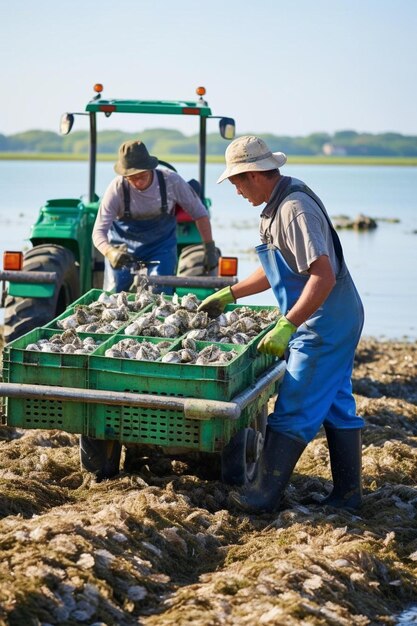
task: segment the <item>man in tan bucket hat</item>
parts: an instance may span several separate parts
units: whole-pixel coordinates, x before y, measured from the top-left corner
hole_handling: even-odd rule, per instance
[[[261,266],[249,277],[208,297],[199,307],[214,317],[220,314],[228,304],[238,299],[272,288],[282,314],[275,326],[258,343],[258,351],[287,359],[286,372],[278,394],[273,413],[269,415],[264,446],[259,460],[256,480],[231,495],[231,504],[247,512],[272,512],[278,509],[286,486],[302,452],[323,425],[327,436],[333,480],[333,491],[320,503],[342,508],[358,508],[361,504],[361,432],[364,422],[357,414],[351,384],[354,353],[363,327],[363,306],[345,263],[340,241],[321,200],[301,180],[281,175],[279,168],[286,163],[287,157],[281,152],[272,152],[262,139],[251,135],[238,138],[229,145],[226,151],[226,169],[217,182],[229,179],[239,195],[256,207],[266,203],[261,213],[260,234],[262,243],[257,249]]]
[[[123,143],[119,149],[118,159],[114,167],[117,177],[110,183],[102,198],[93,231],[93,244],[105,256],[104,290],[127,291],[134,279],[129,266],[134,258],[147,262],[156,262],[148,272],[160,275],[174,275],[177,262],[177,248],[175,208],[179,204],[194,220],[204,243],[204,254],[203,267],[207,273],[214,271],[218,263],[218,251],[213,240],[211,226],[207,210],[193,187],[174,171],[158,168],[159,160],[150,154],[141,140],[131,140]],[[80,439],[81,462],[84,468],[95,473],[99,479],[108,478],[118,473],[121,448],[120,442],[110,442],[82,435]],[[126,450],[125,469],[135,457],[135,451]],[[172,293],[172,288],[163,288],[165,293]],[[101,465],[103,469],[99,475],[95,469]],[[111,444],[111,456],[107,453]]]
[[[287,160],[286,154],[280,152],[272,153],[262,139],[251,136],[243,136],[231,143],[226,150],[225,156],[227,167],[217,181],[218,184],[225,180],[243,172],[276,170],[285,164]]]
[[[180,175],[169,169],[158,169],[159,161],[157,157],[150,155],[144,143],[139,140],[130,140],[123,143],[119,149],[118,159],[114,167],[117,177],[110,183],[103,196],[93,230],[93,244],[105,256],[105,265],[104,290],[127,291],[132,283],[133,277],[128,266],[132,261],[132,257],[146,262],[157,261],[149,272],[161,275],[174,275],[177,259],[176,221],[175,210],[177,205],[181,206],[194,220],[204,243],[205,250],[203,264],[205,270],[208,274],[216,268],[218,260],[218,253],[213,239],[210,221],[206,208],[196,192]],[[165,289],[166,294],[171,290]]]

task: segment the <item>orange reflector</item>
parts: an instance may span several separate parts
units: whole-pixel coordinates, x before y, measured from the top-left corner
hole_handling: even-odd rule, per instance
[[[197,95],[202,96],[206,94],[206,90],[205,87],[201,86],[199,86],[198,88],[197,86],[196,93]]]
[[[219,259],[218,272],[218,276],[237,276],[238,262],[238,257],[222,257]]]
[[[93,88],[95,92],[100,93],[103,91],[103,85],[99,83],[96,83]]]
[[[182,113],[186,115],[199,115],[201,111],[200,110],[199,108],[185,107],[182,108]]]
[[[23,266],[23,253],[19,251],[5,251],[3,254],[3,269],[6,270],[21,271]]]
[[[101,111],[107,113],[111,113],[115,111],[116,111],[116,106],[114,105],[99,105],[99,111]]]

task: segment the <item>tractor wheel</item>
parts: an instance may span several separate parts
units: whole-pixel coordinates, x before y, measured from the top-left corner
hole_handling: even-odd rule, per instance
[[[203,267],[204,253],[204,244],[194,244],[196,245],[186,246],[182,251],[178,261],[177,276],[202,276],[206,275]],[[217,276],[217,267],[210,271],[210,276]],[[221,255],[220,249],[216,248],[219,258]]]
[[[266,430],[267,418],[267,404],[259,413],[251,427],[242,429],[235,434],[224,448],[221,455],[221,473],[222,481],[231,485],[244,485],[254,480],[256,474],[257,464],[262,448]]]
[[[23,265],[23,271],[37,271],[57,272],[54,295],[50,298],[36,298],[7,296],[5,303],[4,334],[4,341],[8,343],[35,328],[44,325],[64,311],[70,303],[80,296],[79,271],[73,253],[60,245],[42,244],[31,249],[25,254]]]
[[[98,481],[116,476],[119,472],[119,468],[122,448],[120,442],[112,440],[104,440],[96,439],[86,436],[80,435],[80,457],[81,469],[95,474]]]

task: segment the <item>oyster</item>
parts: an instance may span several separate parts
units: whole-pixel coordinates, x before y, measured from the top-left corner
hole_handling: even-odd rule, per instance
[[[65,344],[64,343],[62,350],[63,353],[68,353],[70,354],[75,353],[76,348],[75,347],[73,344],[69,343]]]
[[[168,363],[180,363],[181,359],[179,353],[174,351],[170,352],[168,352],[161,358],[161,362]]]
[[[232,335],[231,339],[232,343],[243,345],[246,344],[250,341],[250,337],[243,333],[239,332],[233,335]]]
[[[185,348],[183,348],[179,353],[180,358],[181,362],[186,363],[191,363],[195,362],[197,354],[197,353],[189,349]]]
[[[188,295],[184,295],[181,299],[181,307],[185,308],[188,311],[197,311],[200,302],[198,298],[193,294],[186,294]]]
[[[192,330],[187,333],[187,337],[196,340],[205,340],[207,337],[207,331],[204,329],[195,329],[193,330]]]
[[[182,347],[185,349],[187,349],[195,352],[196,350],[196,343],[194,339],[189,336],[182,340]]]
[[[28,347],[27,345],[26,350],[33,351],[39,351],[41,350],[38,344],[36,343],[30,343],[32,344],[28,344]]]
[[[126,292],[121,292],[117,295],[116,300],[116,305],[118,308],[123,307],[128,307],[128,300]]]
[[[208,326],[209,322],[209,318],[207,312],[203,311],[199,312],[197,312],[190,320],[189,324],[190,328],[195,328],[193,329],[201,328],[205,328]]]
[[[100,296],[99,295],[98,302],[102,303],[107,306],[111,306],[114,301],[114,296],[106,294],[104,291]]]
[[[180,331],[179,327],[173,324],[164,323],[157,327],[158,331],[159,332],[161,337],[172,338],[178,337],[180,333]]]
[[[90,337],[85,338],[83,341],[72,331],[66,331],[63,333],[54,335],[49,339],[40,339],[35,343],[31,343],[26,346],[26,350],[57,353],[72,354],[85,354],[93,351],[100,345],[100,341],[96,341]]]

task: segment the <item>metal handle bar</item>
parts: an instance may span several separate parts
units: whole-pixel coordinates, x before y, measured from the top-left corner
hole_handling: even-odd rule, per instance
[[[0,281],[8,281],[16,283],[55,283],[57,278],[56,272],[18,271],[14,271],[12,270],[8,271],[0,270]]]
[[[133,393],[82,389],[41,385],[10,383],[0,383],[0,396],[49,400],[63,400],[73,402],[79,402],[118,405],[135,406],[147,408],[183,411],[186,418],[201,420],[208,420],[215,417],[235,420],[239,418],[243,409],[269,386],[283,377],[286,365],[284,361],[278,361],[259,378],[246,390],[236,396],[229,402],[214,400],[194,398],[172,397]]]
[[[237,277],[202,276],[175,276],[149,275],[147,278],[150,285],[161,285],[177,287],[191,287],[213,288],[230,286],[237,283]]]

